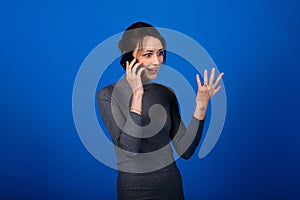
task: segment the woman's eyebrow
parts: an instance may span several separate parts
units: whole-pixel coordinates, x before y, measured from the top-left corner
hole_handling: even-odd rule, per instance
[[[151,50],[143,50],[143,52],[151,52],[151,53],[155,51]]]
[[[149,52],[153,53],[155,51],[153,50],[147,49],[149,50],[145,49],[147,50],[143,50],[143,52]],[[161,51],[165,49],[163,48],[162,48],[157,51]]]

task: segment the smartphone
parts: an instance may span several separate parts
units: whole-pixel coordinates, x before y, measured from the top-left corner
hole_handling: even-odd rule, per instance
[[[130,64],[134,58],[133,53],[133,51],[132,51],[125,53],[122,57],[120,61],[120,63],[126,72],[126,61],[130,62],[128,63]],[[136,74],[137,74],[140,68],[144,66],[142,64],[138,66],[136,70]],[[138,63],[138,60],[135,60],[137,61],[133,64],[136,65],[134,64]]]

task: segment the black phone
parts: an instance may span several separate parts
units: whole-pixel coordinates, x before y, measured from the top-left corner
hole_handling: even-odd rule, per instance
[[[122,55],[122,57],[120,61],[120,63],[126,72],[126,61],[130,62],[128,63],[130,64],[134,58],[133,53],[133,51],[129,51],[131,52],[128,52]],[[140,68],[144,66],[142,64],[138,66],[136,70],[136,74],[137,74]],[[138,63],[138,60],[135,60],[137,61],[133,64],[136,65],[134,64]]]
[[[130,62],[129,63],[129,65],[134,58],[133,53],[133,51],[129,51],[131,52],[128,52],[122,55],[122,57],[120,61],[120,63],[125,70],[126,70],[126,61]],[[137,64],[137,61],[136,62]]]

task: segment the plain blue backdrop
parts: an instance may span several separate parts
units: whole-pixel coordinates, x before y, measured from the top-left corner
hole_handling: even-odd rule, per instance
[[[88,53],[101,42],[109,37],[122,31],[133,22],[141,20],[146,21],[154,25],[179,31],[193,38],[205,48],[220,69],[225,72],[224,81],[227,97],[227,113],[225,125],[221,137],[213,151],[205,159],[199,159],[196,154],[188,161],[178,159],[178,165],[182,174],[185,195],[186,199],[300,199],[300,173],[299,96],[299,43],[300,28],[299,1],[260,0],[246,1],[231,0],[223,1],[201,0],[195,1],[59,1],[16,1],[1,2],[0,11],[0,44],[1,130],[0,149],[1,147],[0,199],[116,199],[116,171],[100,163],[85,149],[78,136],[72,117],[72,90],[77,71]],[[112,76],[111,81],[116,77]]]

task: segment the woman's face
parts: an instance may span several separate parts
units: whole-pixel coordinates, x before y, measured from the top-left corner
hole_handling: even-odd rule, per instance
[[[144,73],[147,79],[152,80],[156,78],[159,69],[161,64],[162,64],[164,57],[164,50],[162,44],[160,40],[154,37],[150,36],[146,36],[143,41],[141,52],[139,53],[138,54],[138,49],[135,50],[133,54],[134,54],[134,58],[135,56],[139,62],[143,64],[145,68]]]

